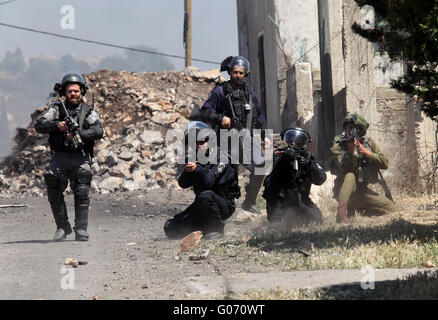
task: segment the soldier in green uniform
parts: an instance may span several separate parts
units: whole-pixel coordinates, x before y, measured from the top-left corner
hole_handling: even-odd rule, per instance
[[[395,205],[389,198],[384,195],[375,192],[368,188],[368,184],[373,184],[379,182],[379,169],[384,170],[388,168],[389,162],[387,157],[386,157],[373,139],[365,136],[369,125],[367,121],[361,116],[354,113],[346,117],[343,122],[344,132],[334,138],[333,145],[330,150],[331,163],[330,168],[331,173],[337,176],[334,183],[334,197],[339,201],[336,222],[347,222],[347,216],[355,215],[355,210],[359,211],[364,215],[382,215],[396,211]]]

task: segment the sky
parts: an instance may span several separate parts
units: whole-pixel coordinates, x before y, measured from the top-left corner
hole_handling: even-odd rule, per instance
[[[80,38],[125,46],[146,45],[167,54],[185,56],[183,43],[184,0],[16,0],[6,4],[7,0],[0,0],[0,23],[8,24]],[[192,58],[220,62],[228,55],[238,55],[236,0],[192,0]],[[20,47],[25,57],[42,54],[47,55],[58,56],[69,53],[79,58],[96,59],[107,55],[123,54],[123,49],[112,48],[14,29],[0,25],[0,62],[4,58],[6,51],[15,51],[16,47]],[[194,61],[191,64],[203,70],[217,68],[217,65]],[[184,59],[169,58],[178,71],[184,68]],[[71,20],[67,22],[67,15],[72,13],[71,7],[74,11],[74,29],[66,29],[66,24],[72,28]],[[71,6],[69,11],[60,12],[65,5]]]

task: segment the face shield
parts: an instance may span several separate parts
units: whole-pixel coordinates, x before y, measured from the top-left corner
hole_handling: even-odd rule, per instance
[[[210,155],[215,154],[212,152],[215,148],[216,144],[216,134],[211,127],[203,122],[199,121],[192,121],[185,127],[184,132],[184,147],[186,151],[186,156],[189,155],[190,162],[194,162],[198,160],[210,161]]]
[[[287,143],[294,148],[296,148],[305,149],[311,140],[310,136],[303,130],[298,128],[293,128],[289,129],[285,132],[283,140]]]

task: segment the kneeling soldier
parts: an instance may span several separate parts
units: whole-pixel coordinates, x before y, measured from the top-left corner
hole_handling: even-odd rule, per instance
[[[184,211],[176,215],[171,219],[167,220],[164,226],[164,231],[168,238],[173,239],[181,238],[194,231],[202,231],[205,237],[210,238],[219,237],[223,235],[224,231],[224,221],[230,217],[234,212],[236,207],[234,199],[240,197],[240,190],[238,184],[238,177],[236,165],[221,162],[215,163],[202,163],[194,159],[188,159],[185,164],[185,168],[178,180],[179,186],[183,188],[193,187],[194,192],[196,196],[194,202]],[[197,154],[203,153],[206,157],[211,150],[208,147],[207,138],[202,136],[201,130],[204,130],[213,132],[209,126],[202,122],[197,121],[189,123],[185,130],[185,138],[186,150],[191,148],[188,145],[188,137],[191,131],[196,137],[196,148]],[[217,152],[219,158],[219,152]]]
[[[311,137],[307,132],[300,128],[296,127],[285,129],[281,136],[284,141],[284,145],[274,151],[274,160],[272,172],[266,178],[264,184],[265,188],[263,196],[266,200],[267,206],[267,217],[271,227],[277,228],[281,226],[292,227],[305,225],[313,222],[318,223],[322,223],[323,219],[321,211],[312,201],[309,196],[312,184],[321,185],[326,181],[326,174],[322,168],[309,151],[311,143]]]
[[[336,177],[334,185],[334,196],[339,202],[336,221],[340,223],[348,221],[348,217],[354,215],[356,210],[367,216],[376,215],[383,215],[396,211],[396,207],[388,188],[385,195],[374,192],[368,186],[369,184],[382,183],[384,178],[379,179],[379,170],[386,170],[389,164],[389,160],[382,151],[374,140],[366,135],[369,124],[362,116],[355,113],[347,116],[343,122],[344,131],[335,137],[331,150],[331,171]]]

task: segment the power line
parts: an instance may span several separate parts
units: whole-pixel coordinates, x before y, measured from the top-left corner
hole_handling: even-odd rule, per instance
[[[16,0],[8,0],[10,1],[5,1],[0,3],[0,5],[2,5],[13,2],[18,1]]]
[[[119,45],[98,41],[68,36],[50,32],[38,30],[30,28],[13,25],[8,24],[0,22],[0,26],[3,26],[16,29],[47,35],[57,37],[88,43],[104,46],[118,48],[133,51],[163,56],[181,59],[185,59],[185,57],[176,55],[162,53],[141,49],[135,48]],[[211,64],[220,65],[221,63],[219,62],[200,59],[192,58],[193,61],[196,61]]]

